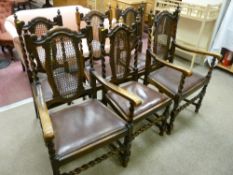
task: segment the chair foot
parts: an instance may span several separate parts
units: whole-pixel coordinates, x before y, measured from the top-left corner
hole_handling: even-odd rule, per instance
[[[168,124],[167,123],[166,132],[167,135],[171,135],[171,133],[173,129],[173,124]]]
[[[2,52],[5,53],[5,49],[3,45],[1,48],[2,48]]]
[[[195,109],[195,113],[198,113],[199,112],[199,108],[201,107],[196,107]]]
[[[162,121],[162,125],[161,126],[159,135],[162,136],[165,134],[163,133],[167,131],[168,124],[167,121],[169,117],[170,113],[169,110],[170,112],[169,107],[170,109],[170,103],[166,108],[163,113],[164,119]]]
[[[165,132],[167,128],[166,124],[166,121],[163,121],[161,125],[160,127],[159,125],[159,135],[162,136],[164,135],[164,130]]]
[[[200,97],[200,98],[196,105],[195,109],[195,113],[198,113],[201,106],[202,101],[203,97]]]
[[[70,102],[68,102],[67,105],[69,106],[75,103],[72,101]],[[83,99],[84,100],[87,98]]]
[[[125,169],[128,165],[128,160],[126,161],[122,161],[122,165]]]
[[[23,72],[27,71],[26,70],[25,67],[21,61],[21,64]]]
[[[160,136],[164,136],[164,131],[160,130],[159,135]]]
[[[131,143],[126,143],[128,144],[124,145],[124,149],[123,147],[124,150],[122,154],[121,152],[121,157],[122,165],[123,167],[127,167],[131,153],[130,149],[131,147]]]
[[[133,139],[132,131],[133,132],[132,126],[127,126],[129,127],[128,134],[126,137],[125,135],[124,142],[121,149],[122,149],[122,152],[120,153],[121,157],[120,155],[121,158],[122,164],[123,167],[127,167],[130,157],[131,153],[131,142]]]

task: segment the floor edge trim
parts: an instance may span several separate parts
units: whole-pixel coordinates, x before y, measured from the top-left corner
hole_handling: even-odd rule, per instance
[[[0,108],[0,112],[2,112],[15,108],[25,104],[29,103],[33,101],[32,97],[26,99],[16,102],[17,103],[12,103],[12,104],[1,107]]]

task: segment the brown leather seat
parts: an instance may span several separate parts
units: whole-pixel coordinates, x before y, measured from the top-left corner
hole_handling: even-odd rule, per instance
[[[170,95],[171,93],[174,97],[178,92],[178,89],[182,73],[176,70],[165,66],[153,72],[149,75],[149,78],[159,85],[165,87],[169,93]],[[185,81],[182,91],[182,95],[188,94],[187,93],[191,90],[196,89],[202,86],[205,82],[205,77],[202,75],[193,72],[192,76],[186,78]]]
[[[126,124],[124,120],[120,118],[105,106],[96,100],[90,100],[76,106],[73,106],[68,109],[65,109],[61,111],[51,114],[51,117],[55,133],[55,137],[54,141],[56,154],[58,159],[62,159],[68,155],[76,150],[80,150],[84,147],[88,147],[88,145],[92,145],[87,149],[92,149],[100,144],[107,137],[111,135],[112,136],[116,133],[122,133],[126,131],[125,124]]]
[[[141,98],[143,102],[142,103],[142,104],[134,108],[134,120],[136,120],[140,118],[144,112],[147,112],[154,109],[154,108],[158,108],[159,106],[163,104],[163,102],[168,102],[170,99],[166,96],[142,84],[135,81],[132,81],[121,84],[120,87],[121,87]],[[130,112],[129,111],[130,106],[129,101],[122,97],[114,93],[110,92],[108,92],[107,95],[108,98],[114,101],[116,105],[118,105],[120,109],[121,109],[125,116],[129,116]]]

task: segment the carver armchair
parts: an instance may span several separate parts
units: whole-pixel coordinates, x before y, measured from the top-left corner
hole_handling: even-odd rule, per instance
[[[109,37],[110,41],[110,47],[109,64],[111,75],[110,73],[109,77],[103,76],[104,78],[114,84],[115,84],[129,92],[134,94],[142,99],[142,103],[136,107],[130,105],[131,103],[127,100],[118,95],[114,92],[105,90],[103,93],[104,95],[104,102],[108,104],[125,120],[133,126],[137,123],[142,121],[146,121],[146,125],[144,125],[138,130],[134,130],[133,138],[139,134],[143,131],[152,126],[158,125],[160,130],[160,134],[162,135],[164,130],[165,125],[168,115],[168,111],[171,99],[164,95],[158,92],[154,89],[148,87],[139,82],[138,82],[137,59],[138,48],[136,43],[133,51],[130,45],[130,39],[132,35],[137,36],[137,27],[130,28],[123,24],[116,27],[109,32],[103,29],[101,31],[101,42],[105,37]],[[163,115],[158,115],[156,114],[159,110],[165,108]],[[131,62],[135,63],[132,66]]]
[[[176,33],[179,14],[179,6],[173,14],[167,11],[161,12],[155,15],[150,14],[149,27],[149,34],[147,54],[146,63],[146,71],[145,75],[144,84],[152,84],[156,86],[160,91],[166,94],[173,99],[173,108],[171,112],[171,117],[167,129],[168,134],[170,134],[173,127],[174,121],[179,112],[189,105],[191,104],[195,106],[195,112],[199,111],[202,101],[206,92],[207,87],[209,83],[214,65],[216,59],[220,59],[222,57],[220,55],[208,52],[190,48],[176,43]],[[211,64],[208,69],[206,74],[202,74],[199,72],[189,70],[181,66],[174,64],[175,60],[175,49],[180,49],[187,52],[192,53],[208,56],[212,56],[213,60]]]
[[[34,84],[35,97],[42,128],[44,140],[46,144],[51,162],[54,175],[65,174],[77,174],[97,164],[115,154],[119,154],[123,165],[126,166],[129,160],[131,140],[130,139],[131,135],[130,126],[115,113],[98,100],[96,98],[96,90],[90,86],[86,87],[83,83],[84,73],[84,60],[82,48],[82,42],[83,34],[62,27],[58,27],[49,31],[40,38],[34,36],[30,36],[25,38],[30,45],[30,55],[34,60],[37,55],[36,46],[41,46],[44,48],[46,57],[46,74],[54,95],[54,103],[67,103],[79,99],[76,103],[70,106],[65,106],[56,112],[48,111],[48,107],[43,98],[43,93],[41,89],[41,84],[35,76],[33,80]],[[82,158],[83,155],[96,150],[105,146],[109,146],[110,150],[104,154],[83,165],[68,172],[62,172],[60,167],[78,158]],[[104,81],[105,88],[110,89],[116,93],[130,100],[132,104],[136,106],[140,104],[141,100],[133,95],[117,87]],[[82,98],[87,95],[92,97],[90,99]],[[35,70],[33,69],[34,74],[36,74]],[[119,144],[114,144],[116,142]]]

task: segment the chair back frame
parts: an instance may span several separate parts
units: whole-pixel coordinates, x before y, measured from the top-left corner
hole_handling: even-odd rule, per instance
[[[154,85],[162,92],[163,92],[173,99],[173,108],[171,112],[169,124],[168,122],[167,127],[167,133],[170,134],[173,128],[173,124],[177,115],[184,109],[191,104],[195,106],[195,112],[197,113],[199,110],[203,99],[206,92],[206,89],[210,80],[215,61],[216,59],[220,60],[221,56],[217,54],[184,46],[176,43],[176,32],[178,20],[179,19],[180,7],[178,6],[174,13],[170,13],[166,11],[154,14],[150,13],[148,23],[149,21],[149,30],[148,45],[146,63],[146,70],[144,80],[144,84],[150,84]],[[172,64],[173,62],[176,47],[180,49],[187,52],[213,57],[213,59],[206,75],[200,75],[185,68]],[[148,75],[155,70],[160,68],[164,66],[173,70],[180,74],[180,78],[177,83],[173,83],[177,86],[177,92],[174,92],[167,87],[168,85],[159,82],[159,79],[151,77]],[[190,87],[185,90],[186,81],[191,81],[188,83],[192,83],[192,76],[201,79]],[[165,48],[161,54],[159,46],[163,44],[159,35],[162,36],[166,35],[165,45],[164,43]],[[167,81],[169,76],[165,74],[161,73],[160,79],[166,79],[163,81]],[[180,103],[183,101],[185,103]],[[195,94],[193,93],[198,92]]]
[[[102,49],[103,56],[104,54],[104,41],[107,36],[110,40],[110,48],[109,61],[112,74],[111,76],[111,80],[109,80],[115,84],[119,84],[126,81],[130,79],[136,80],[137,78],[136,74],[137,76],[138,48],[138,39],[133,46],[133,48],[131,47],[130,40],[133,35],[136,39],[138,30],[137,26],[130,28],[124,24],[123,25],[119,25],[117,26],[109,32],[106,29],[100,28],[100,34]],[[104,79],[107,76],[103,75]],[[103,70],[104,74],[106,71]],[[134,52],[134,54],[131,53]]]
[[[118,8],[120,7],[117,5],[115,13],[116,13],[116,17],[117,23],[122,22],[130,27],[139,19],[140,20],[140,24],[138,30],[139,30],[138,34],[139,40],[139,50],[141,53],[142,49],[142,36],[144,28],[143,25],[144,27],[144,9],[142,5],[137,9],[133,8],[134,7],[129,7],[124,10]],[[123,21],[120,21],[120,18],[123,18]]]
[[[163,11],[157,14],[152,22],[153,24],[154,22],[153,27],[152,36],[154,36],[153,41],[152,48],[153,46],[153,53],[154,53],[161,56],[162,59],[168,59],[168,61],[172,63],[174,58],[173,58],[175,50],[173,45],[173,41],[177,40],[176,39],[177,24],[178,24],[180,9],[178,8],[172,13],[171,13],[167,11]],[[149,34],[149,37],[151,37],[151,34]],[[150,14],[149,17],[152,17]]]
[[[58,16],[54,17],[53,21],[50,20],[44,17],[38,17],[34,18],[26,24],[25,23],[24,21],[20,21],[15,13],[14,18],[16,19],[14,20],[17,32],[18,33],[22,51],[24,64],[25,64],[27,72],[28,72],[29,80],[32,81],[32,77],[31,64],[32,64],[29,57],[28,58],[29,53],[25,47],[24,39],[24,35],[29,34],[37,34],[37,37],[41,37],[44,34],[50,29],[56,25],[61,26],[63,25],[62,18],[61,13],[60,15],[60,10],[57,11],[57,15]],[[38,67],[38,71],[41,72],[45,72],[44,62],[45,62],[44,58],[41,58],[37,57],[36,63]]]
[[[36,48],[40,46],[45,50],[46,60],[45,65],[49,83],[53,92],[53,100],[49,103],[54,104],[68,103],[82,96],[88,95],[90,92],[86,90],[83,83],[84,77],[84,61],[82,47],[82,39],[85,35],[79,32],[79,33],[70,30],[62,27],[58,27],[48,31],[46,35],[44,35],[40,38],[35,36],[25,35],[26,45],[27,48],[30,52],[30,56],[34,61],[38,56]],[[37,71],[35,66],[33,66],[33,69],[35,80]]]

